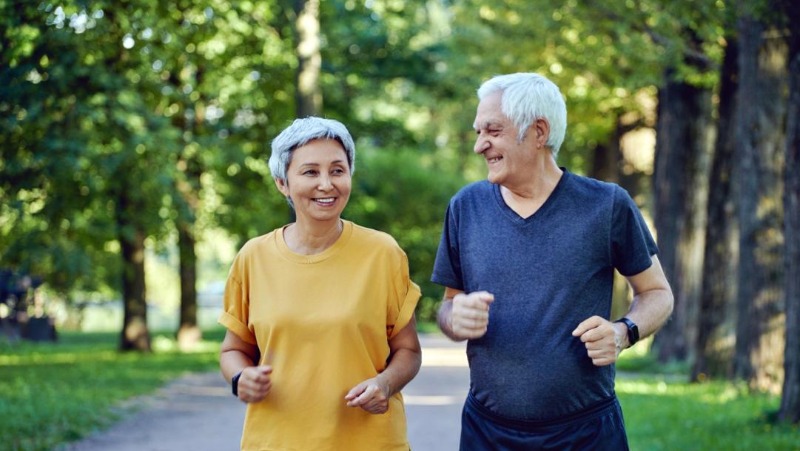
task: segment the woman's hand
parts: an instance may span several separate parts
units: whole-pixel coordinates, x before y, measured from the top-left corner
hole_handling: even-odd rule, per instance
[[[360,383],[350,390],[345,397],[348,407],[359,407],[372,414],[382,414],[388,412],[389,402],[389,387],[381,381],[380,375]]]
[[[253,366],[244,368],[238,382],[238,395],[239,399],[247,403],[258,402],[264,399],[271,389],[271,379],[272,367],[267,365]]]

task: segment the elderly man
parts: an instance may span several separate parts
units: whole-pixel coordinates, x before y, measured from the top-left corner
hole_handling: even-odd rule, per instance
[[[626,191],[616,185],[578,176],[557,165],[556,158],[566,131],[566,106],[558,87],[544,77],[530,72],[493,77],[478,89],[479,104],[473,127],[477,135],[474,152],[486,160],[489,179],[465,186],[450,200],[432,277],[432,281],[446,288],[438,319],[441,330],[453,340],[469,340],[467,348],[471,378],[470,391],[462,412],[461,450],[510,450],[565,449],[618,450],[629,449],[621,409],[614,392],[615,363],[621,351],[658,330],[672,312],[673,296],[658,259],[656,245],[638,209]],[[614,270],[624,275],[635,294],[629,311],[615,322],[610,318]]]

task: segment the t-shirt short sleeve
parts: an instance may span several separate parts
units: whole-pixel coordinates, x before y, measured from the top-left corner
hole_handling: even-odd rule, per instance
[[[658,248],[638,207],[628,193],[620,187],[616,187],[614,194],[614,203],[611,236],[611,254],[613,266],[624,276],[630,276],[635,275],[649,268],[652,264],[651,256],[658,254]]]
[[[410,323],[413,317],[416,306],[421,295],[421,291],[418,285],[411,280],[409,272],[409,267],[406,254],[398,247],[397,252],[399,256],[398,261],[398,268],[393,283],[393,298],[388,301],[387,306],[387,336],[390,339],[397,335],[400,331]]]
[[[249,327],[249,296],[245,285],[241,282],[242,268],[244,258],[240,253],[235,260],[231,268],[225,287],[223,299],[223,310],[219,317],[218,322],[246,342],[253,344],[257,344],[255,335]]]

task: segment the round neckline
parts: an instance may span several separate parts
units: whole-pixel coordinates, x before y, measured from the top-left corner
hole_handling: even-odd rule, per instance
[[[276,245],[281,256],[293,262],[304,264],[311,264],[323,261],[338,253],[347,243],[352,235],[353,227],[353,223],[349,221],[342,219],[342,232],[335,242],[329,247],[322,252],[317,254],[307,255],[297,253],[291,250],[288,246],[285,239],[284,233],[288,225],[281,227],[276,234]]]

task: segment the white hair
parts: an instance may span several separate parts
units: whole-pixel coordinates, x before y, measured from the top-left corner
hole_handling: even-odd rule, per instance
[[[345,151],[351,174],[355,171],[355,144],[347,128],[341,123],[335,120],[316,117],[297,118],[273,140],[271,146],[272,151],[268,162],[272,178],[286,180],[288,168],[291,162],[293,151],[298,148],[316,139],[333,139],[339,142]]]
[[[549,123],[550,131],[547,143],[555,159],[565,137],[567,121],[567,113],[565,101],[559,89],[552,81],[541,75],[534,73],[515,73],[496,76],[484,82],[477,91],[478,99],[482,100],[486,97],[498,91],[502,92],[501,108],[503,113],[510,119],[519,130],[518,141],[522,142],[527,131],[536,119],[544,119]]]

